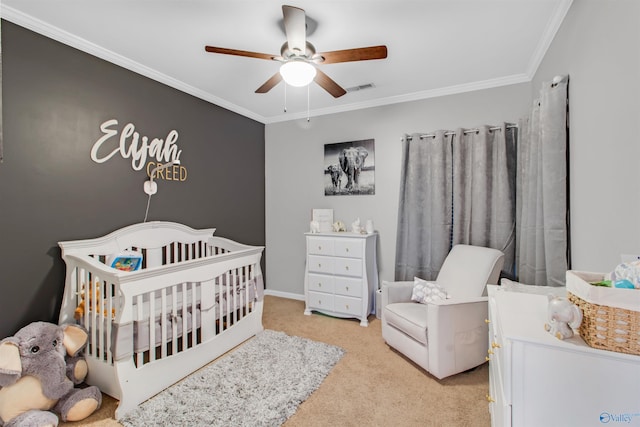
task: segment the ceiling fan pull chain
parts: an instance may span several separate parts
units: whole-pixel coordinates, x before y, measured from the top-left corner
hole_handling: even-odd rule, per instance
[[[287,110],[287,85],[285,82],[284,87],[284,111],[286,114]]]
[[[307,122],[311,121],[310,120],[310,113],[309,115],[310,107],[310,85],[307,85]]]

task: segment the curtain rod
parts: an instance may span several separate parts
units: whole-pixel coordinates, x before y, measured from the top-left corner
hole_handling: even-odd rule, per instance
[[[432,138],[436,136],[435,134],[421,134],[420,139]],[[476,132],[479,132],[479,129],[475,128],[473,129],[468,129],[463,131],[464,135],[465,134]],[[454,131],[448,131],[444,133],[444,135],[445,136],[455,135],[457,133]],[[499,130],[503,129],[499,126],[494,126],[496,127],[490,127],[489,130],[491,131]],[[518,125],[512,124],[514,125],[507,125],[506,128],[509,129],[514,128],[518,128]],[[412,136],[407,136],[406,139],[408,140],[412,140]]]

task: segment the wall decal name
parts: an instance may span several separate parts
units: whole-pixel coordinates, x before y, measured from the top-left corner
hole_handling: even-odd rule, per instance
[[[103,163],[119,153],[122,158],[131,159],[131,166],[136,171],[142,170],[146,163],[146,171],[148,176],[155,166],[170,162],[180,161],[181,151],[176,143],[178,139],[178,134],[177,130],[171,130],[165,139],[159,138],[154,138],[149,141],[149,137],[139,134],[135,129],[135,124],[127,123],[121,130],[117,129],[118,121],[110,118],[99,126],[103,134],[94,144],[91,150],[91,159],[97,163]],[[187,171],[183,165],[174,165],[163,171],[159,171],[154,179],[161,179],[181,181],[186,181]]]

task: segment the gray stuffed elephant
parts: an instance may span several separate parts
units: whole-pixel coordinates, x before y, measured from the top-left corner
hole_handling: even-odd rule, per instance
[[[57,426],[59,421],[57,413],[63,421],[78,421],[87,417],[100,407],[102,399],[101,391],[95,386],[76,389],[75,385],[83,382],[87,372],[87,365],[80,353],[86,345],[88,335],[85,329],[77,325],[57,325],[45,322],[34,322],[21,329],[13,336],[0,340],[0,426]]]

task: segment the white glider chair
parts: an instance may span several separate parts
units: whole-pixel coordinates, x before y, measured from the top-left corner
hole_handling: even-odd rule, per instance
[[[485,362],[488,348],[488,300],[486,296],[486,284],[497,284],[504,261],[504,255],[500,250],[468,245],[455,245],[447,256],[435,281],[431,282],[421,281],[424,286],[443,296],[438,290],[445,289],[448,295],[448,299],[425,298],[431,302],[416,302],[412,300],[415,282],[382,282],[382,335],[387,344],[406,356],[435,377],[441,379],[473,368]]]

